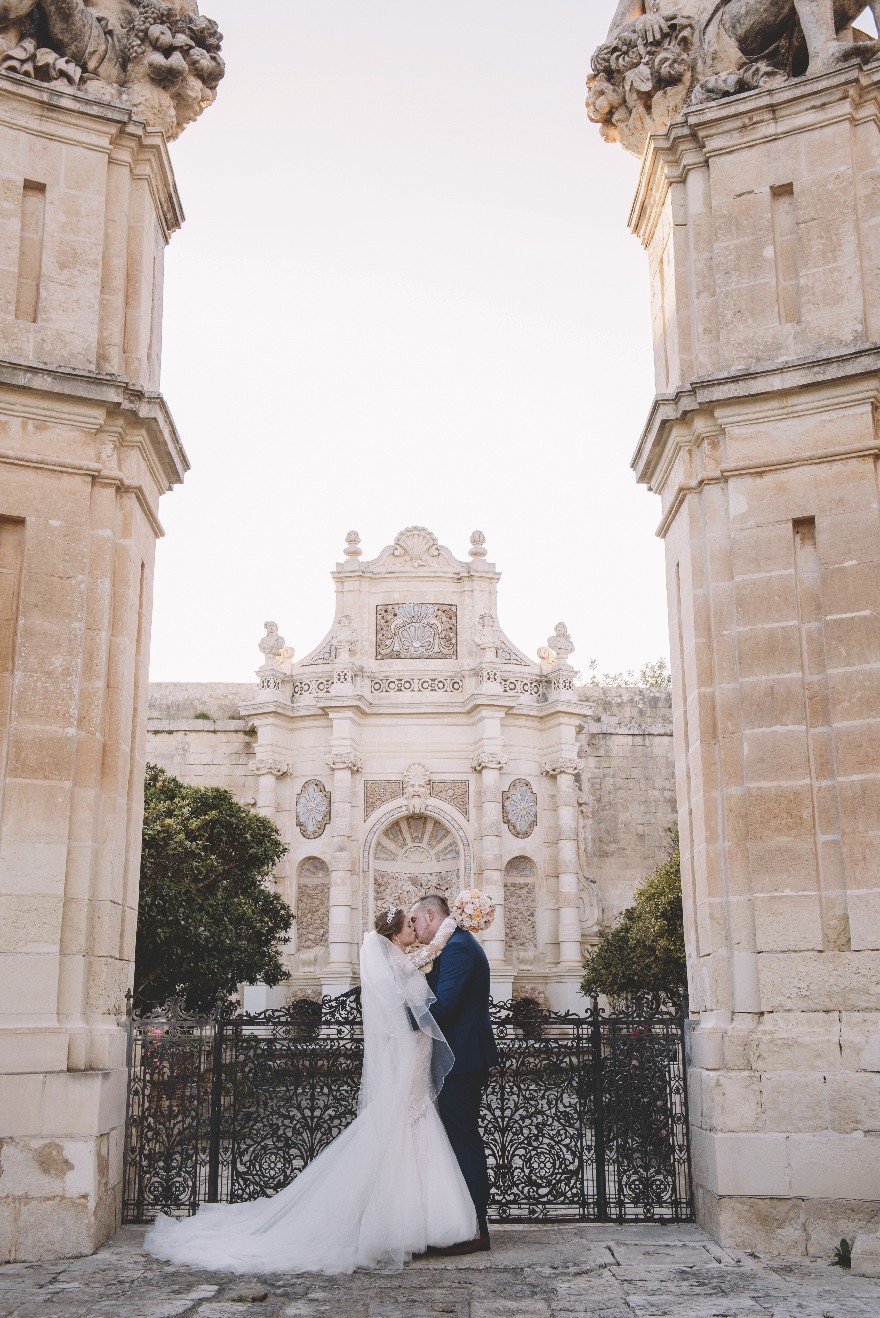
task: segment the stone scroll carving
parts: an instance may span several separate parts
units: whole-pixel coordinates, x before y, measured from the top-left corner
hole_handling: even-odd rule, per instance
[[[772,85],[803,74],[824,72],[844,62],[874,58],[880,50],[880,43],[869,40],[850,41],[838,39],[866,7],[862,0],[620,0],[605,42],[594,52],[586,108],[605,137],[640,155],[650,132],[664,131],[689,103],[697,104]],[[880,0],[868,6],[878,19]]]
[[[95,98],[125,102],[152,127],[161,129],[169,139],[174,138],[212,102],[226,69],[221,55],[222,36],[216,23],[200,14],[194,0],[38,0],[0,0],[0,73],[15,74],[52,85],[82,88]]]

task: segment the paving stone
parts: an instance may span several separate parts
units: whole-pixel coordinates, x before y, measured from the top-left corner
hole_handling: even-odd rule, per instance
[[[266,1318],[880,1318],[880,1280],[857,1277],[807,1259],[765,1261],[720,1249],[695,1227],[566,1225],[496,1228],[490,1254],[418,1260],[397,1275],[362,1273],[340,1279],[289,1274],[266,1274],[241,1277],[187,1269],[154,1260],[142,1253],[143,1228],[127,1228],[93,1258],[62,1263],[0,1266],[0,1318],[242,1318],[242,1314]],[[267,1292],[267,1300],[253,1305],[250,1297]]]

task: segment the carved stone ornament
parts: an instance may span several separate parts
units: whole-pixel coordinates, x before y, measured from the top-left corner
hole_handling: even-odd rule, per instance
[[[296,798],[295,809],[297,825],[303,837],[310,840],[316,839],[322,836],[331,817],[331,795],[320,780],[310,779],[304,783]]]
[[[828,41],[828,31],[845,31],[866,7],[863,0],[620,0],[605,42],[594,52],[588,87],[587,111],[608,141],[618,141],[627,149],[641,155],[650,132],[663,132],[688,104],[697,104],[773,85],[808,72],[825,72],[844,63],[875,58],[880,44],[874,40]],[[880,0],[868,4],[876,21],[880,15]]]
[[[17,0],[0,0],[0,73],[14,74],[60,87],[78,88],[99,99],[119,101],[132,107],[138,116],[172,140],[211,103],[226,69],[220,53],[223,38],[215,22],[200,15],[195,0]]]
[[[381,806],[400,798],[403,793],[403,785],[401,780],[374,779],[365,781],[364,786],[364,816],[365,820]]]
[[[481,654],[483,661],[492,661],[496,660],[501,638],[499,633],[499,629],[491,613],[485,613],[480,615],[474,637],[474,642]]]
[[[485,559],[487,555],[487,551],[485,547],[486,541],[486,535],[480,530],[475,530],[470,537],[470,547],[468,551],[469,557],[475,560],[480,560]]]
[[[335,647],[335,659],[344,661],[351,658],[356,654],[359,637],[353,618],[348,613],[341,616],[336,627],[334,639]]]
[[[278,778],[285,776],[290,772],[290,764],[277,757],[269,755],[261,755],[256,758],[253,768],[255,773],[259,776],[268,775]]]
[[[512,780],[507,790],[502,793],[502,818],[511,834],[521,840],[530,836],[536,827],[538,816],[538,798],[530,783],[524,777]]]
[[[469,818],[469,783],[467,779],[459,780],[431,781],[430,788],[431,797],[453,807],[461,813],[465,818]]]
[[[410,809],[413,814],[423,814],[431,792],[431,785],[430,772],[424,764],[414,762],[405,771],[403,777],[403,795]]]
[[[265,659],[279,658],[285,653],[285,638],[279,634],[278,625],[273,621],[264,622],[265,635],[259,640],[259,648]]]
[[[355,751],[330,752],[325,759],[329,768],[334,771],[347,769],[352,772],[360,772],[363,766],[362,757]]]
[[[346,538],[346,546],[344,550],[345,557],[349,559],[356,560],[362,556],[361,539],[360,534],[356,531],[352,530],[347,533]]]
[[[475,755],[472,761],[473,771],[480,772],[485,769],[500,771],[507,765],[508,757],[501,753],[489,750],[482,750]]]
[[[444,659],[455,658],[457,654],[457,607],[451,604],[408,602],[399,604],[381,605],[376,606],[376,659]]]
[[[553,635],[548,638],[548,647],[555,655],[555,667],[568,667],[570,655],[574,652],[575,647],[565,623],[561,622],[556,624]]]
[[[420,569],[433,565],[440,555],[439,543],[436,536],[425,527],[412,526],[399,533],[394,542],[393,555],[404,566],[414,569]]]
[[[542,763],[541,770],[542,774],[554,777],[564,774],[575,775],[579,770],[579,764],[577,758],[559,756]]]

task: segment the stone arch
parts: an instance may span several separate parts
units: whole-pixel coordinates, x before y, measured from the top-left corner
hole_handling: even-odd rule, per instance
[[[506,945],[510,953],[533,955],[537,950],[537,889],[538,871],[535,863],[529,856],[519,855],[507,860],[503,875]]]
[[[298,864],[296,874],[296,950],[300,952],[326,947],[329,942],[329,920],[330,872],[327,863],[319,857],[311,856],[303,859]]]
[[[452,815],[432,801],[416,814],[408,803],[402,801],[376,819],[365,837],[362,852],[362,916],[365,928],[372,927],[375,902],[414,899],[427,887],[453,898],[461,888],[472,884],[473,865],[471,844],[466,832]]]

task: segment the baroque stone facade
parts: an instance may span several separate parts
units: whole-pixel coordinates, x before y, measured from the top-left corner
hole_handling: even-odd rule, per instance
[[[436,889],[451,896],[471,881],[489,888],[499,905],[499,918],[485,937],[496,997],[529,994],[563,1007],[577,1005],[581,952],[631,899],[635,884],[666,852],[675,812],[669,693],[581,687],[569,661],[575,646],[564,624],[557,624],[541,659],[531,660],[502,633],[497,614],[497,570],[487,560],[484,536],[476,532],[462,562],[423,528],[408,528],[372,562],[364,561],[359,536],[351,532],[335,574],[337,622],[314,650],[296,663],[274,624],[266,624],[257,683],[252,688],[164,684],[150,689],[150,758],[188,781],[221,785],[274,818],[291,850],[278,872],[278,885],[298,914],[288,958],[294,982],[271,992],[249,990],[249,1003],[347,987],[356,978],[358,946],[377,909]]]

